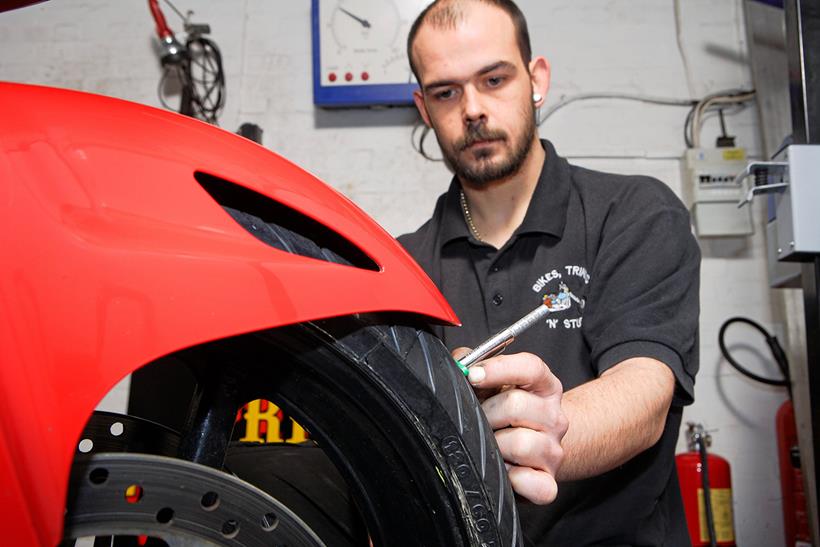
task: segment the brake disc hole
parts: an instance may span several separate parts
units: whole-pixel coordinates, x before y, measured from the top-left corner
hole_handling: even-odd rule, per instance
[[[274,513],[270,512],[262,516],[262,527],[264,531],[273,531],[277,527],[279,523],[279,519]]]
[[[107,469],[98,467],[93,469],[89,474],[89,481],[93,484],[98,485],[102,484],[107,480],[109,473]]]
[[[78,446],[78,450],[82,453],[89,453],[93,448],[94,444],[92,440],[87,438],[81,440]]]
[[[209,491],[202,496],[201,501],[201,506],[204,510],[209,511],[215,510],[219,504],[219,497],[217,493],[212,491]]]
[[[142,498],[144,493],[143,489],[140,485],[136,484],[130,484],[125,490],[125,498],[127,503],[131,504],[135,504],[139,502]]]
[[[231,519],[224,522],[221,530],[222,534],[225,538],[230,539],[236,537],[239,531],[239,523],[235,520]]]
[[[166,507],[159,510],[156,515],[156,519],[158,523],[163,524],[167,524],[171,522],[174,516],[174,511],[171,507]]]
[[[122,435],[124,431],[124,427],[123,423],[119,422],[115,422],[110,426],[109,430],[111,435],[115,437],[118,437]]]

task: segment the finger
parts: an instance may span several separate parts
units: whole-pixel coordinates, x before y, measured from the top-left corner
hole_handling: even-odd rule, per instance
[[[472,351],[472,349],[467,347],[459,347],[452,350],[451,355],[455,360],[459,360],[464,357]]]
[[[475,365],[470,368],[468,375],[468,380],[473,386],[477,386],[481,384],[486,378],[486,372],[483,366],[479,365]]]
[[[474,366],[469,369],[468,379],[473,386],[476,387],[486,378],[486,372],[483,366]],[[509,389],[515,387],[515,385],[509,384],[505,384],[500,386],[493,386],[496,388],[505,389]]]
[[[471,368],[469,378],[472,385],[476,387],[487,388],[500,387],[507,384],[519,386],[524,389],[544,395],[562,395],[562,387],[560,382],[541,358],[529,353],[519,353],[508,355],[501,355],[490,358]]]
[[[491,388],[487,389],[474,389],[479,402],[482,402],[488,398],[498,393],[499,389],[497,388]],[[474,366],[468,369],[468,379],[474,386],[473,378],[483,378],[484,373],[482,367]],[[451,353],[454,359],[458,361],[468,355],[472,350],[471,348],[463,347],[459,347],[454,349]]]
[[[527,467],[546,472],[553,476],[557,474],[564,457],[564,453],[560,442],[562,436],[550,433],[542,432],[526,428],[518,427],[496,431],[495,436],[499,449],[505,461],[518,466]]]
[[[485,401],[499,393],[500,389],[498,388],[486,389],[474,388],[474,390],[476,397],[480,403],[484,403]]]
[[[544,505],[550,503],[555,500],[558,490],[557,484],[554,477],[546,472],[527,467],[513,466],[509,469],[508,474],[512,488],[517,494],[534,503],[540,505]]]
[[[562,438],[568,428],[568,420],[560,404],[560,399],[556,397],[547,397],[517,388],[502,391],[489,397],[482,402],[482,408],[491,427],[495,430],[511,427],[524,427],[538,431],[554,433]]]

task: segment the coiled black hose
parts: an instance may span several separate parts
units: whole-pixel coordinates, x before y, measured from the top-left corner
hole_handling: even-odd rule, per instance
[[[718,339],[719,346],[722,354],[729,364],[741,373],[754,380],[769,385],[787,387],[791,398],[791,390],[788,359],[776,336],[772,335],[763,327],[758,323],[748,318],[738,316],[727,319],[720,328]],[[731,324],[740,322],[753,327],[763,335],[777,365],[783,375],[783,379],[775,379],[762,377],[750,371],[738,363],[730,354],[726,347],[724,337],[727,329]]]

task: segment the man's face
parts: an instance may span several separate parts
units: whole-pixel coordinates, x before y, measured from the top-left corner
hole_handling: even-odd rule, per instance
[[[466,19],[453,28],[441,28],[425,23],[419,30],[413,48],[416,64],[421,82],[421,92],[415,99],[424,118],[433,128],[445,159],[458,177],[465,182],[482,185],[517,173],[532,147],[536,133],[532,95],[532,82],[517,45],[514,26],[509,16],[498,8],[475,2],[467,7]]]

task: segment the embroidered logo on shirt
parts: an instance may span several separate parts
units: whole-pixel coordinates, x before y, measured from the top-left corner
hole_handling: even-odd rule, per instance
[[[545,304],[553,312],[569,310],[574,306],[577,311],[577,316],[573,318],[557,319],[548,317],[545,322],[549,329],[556,329],[560,327],[567,329],[576,329],[582,326],[583,319],[582,315],[586,302],[584,298],[580,298],[571,290],[569,285],[579,285],[575,292],[584,292],[578,290],[589,283],[590,277],[585,267],[574,265],[567,265],[560,269],[554,269],[538,277],[532,286],[532,290],[540,294],[557,283],[557,292],[549,292],[542,297]]]

